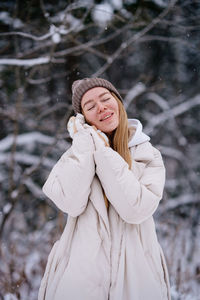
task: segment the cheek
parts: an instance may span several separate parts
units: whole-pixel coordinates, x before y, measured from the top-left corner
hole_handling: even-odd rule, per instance
[[[96,118],[93,113],[87,112],[83,112],[84,118],[85,116],[86,123],[88,123],[90,125],[95,125],[95,122]]]

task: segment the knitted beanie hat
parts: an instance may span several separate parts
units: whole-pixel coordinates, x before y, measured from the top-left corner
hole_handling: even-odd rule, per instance
[[[84,78],[86,79],[78,80],[74,81],[72,85],[72,103],[75,113],[81,113],[81,100],[84,94],[90,89],[96,87],[103,87],[107,89],[111,92],[114,92],[118,98],[122,101],[122,98],[119,93],[113,85],[108,81],[102,78]]]

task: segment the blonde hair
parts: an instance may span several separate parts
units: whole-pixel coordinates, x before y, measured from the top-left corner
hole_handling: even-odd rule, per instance
[[[111,92],[112,95],[116,100],[118,104],[119,110],[119,124],[114,133],[111,137],[108,136],[110,144],[110,145],[113,149],[114,150],[120,154],[127,163],[129,167],[130,170],[132,165],[132,160],[129,148],[128,147],[129,132],[128,125],[128,121],[127,114],[123,105],[121,101],[116,95],[115,93]],[[109,202],[105,193],[104,189],[102,188],[103,195],[106,207],[107,209],[109,205]]]
[[[129,132],[128,125],[128,121],[127,114],[123,105],[120,99],[112,92],[111,93],[112,95],[116,100],[118,104],[119,110],[119,124],[114,133],[112,137],[109,137],[110,146],[117,152],[121,155],[128,164],[129,165],[129,169],[131,169],[132,164],[132,160],[129,148],[128,147]],[[103,195],[106,207],[108,210],[109,202],[106,195],[104,189],[103,191]]]
[[[128,121],[127,114],[125,110],[124,106],[119,98],[112,92],[111,93],[114,98],[115,98],[118,103],[119,111],[119,124],[114,133],[114,134],[110,140],[111,147],[121,155],[128,164],[129,165],[129,169],[131,169],[132,164],[132,160],[129,148],[128,147],[129,132],[128,125]]]

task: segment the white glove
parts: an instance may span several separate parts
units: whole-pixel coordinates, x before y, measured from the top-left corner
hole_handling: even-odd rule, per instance
[[[85,119],[83,115],[79,113],[75,116],[77,117],[73,116],[71,117],[68,122],[67,127],[69,134],[72,139],[74,138],[74,134],[80,130],[85,128],[83,126],[85,123]]]
[[[87,125],[85,128],[85,119],[83,115],[79,113],[75,116],[77,117],[73,116],[69,119],[68,125],[67,123],[67,128],[71,138],[73,139],[72,145],[74,150],[78,153],[92,152],[92,154],[95,150],[94,142],[89,128],[92,126]]]
[[[88,129],[90,132],[92,136],[95,146],[96,150],[97,150],[103,147],[108,146],[109,146],[109,141],[107,136],[102,131],[98,130],[97,130],[95,126],[90,126],[87,124],[83,124],[84,128],[88,128]]]

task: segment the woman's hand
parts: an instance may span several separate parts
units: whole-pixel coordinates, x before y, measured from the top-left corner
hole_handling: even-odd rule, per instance
[[[73,116],[71,117],[68,122],[67,127],[69,133],[71,138],[73,139],[74,138],[74,134],[78,132],[79,130],[84,129],[83,125],[85,124],[85,119],[83,115],[79,113],[75,116],[77,117]]]
[[[75,116],[72,116],[69,120],[68,125],[67,123],[67,128],[69,132],[70,136],[73,140],[72,144],[74,151],[76,151],[78,153],[84,153],[88,152],[93,153],[95,150],[94,142],[91,134],[89,128],[88,130],[87,125],[85,128],[85,120],[83,115],[81,114],[77,114],[75,118]],[[92,127],[90,126],[88,125],[88,127]]]
[[[93,140],[96,150],[106,146],[109,147],[109,142],[108,137],[104,133],[97,129],[94,125],[92,126],[91,126],[86,123],[85,122],[84,116],[81,114],[77,114],[77,116],[72,116],[69,120],[68,125],[67,123],[67,128],[69,132],[71,138],[74,139],[74,135],[78,132],[83,131],[90,133],[91,136]]]
[[[104,133],[99,130],[93,125],[94,126],[89,126],[88,124],[84,124],[84,128],[89,128],[91,134],[95,145],[96,150],[100,150],[99,149],[106,146],[109,147],[109,142],[108,137]]]

